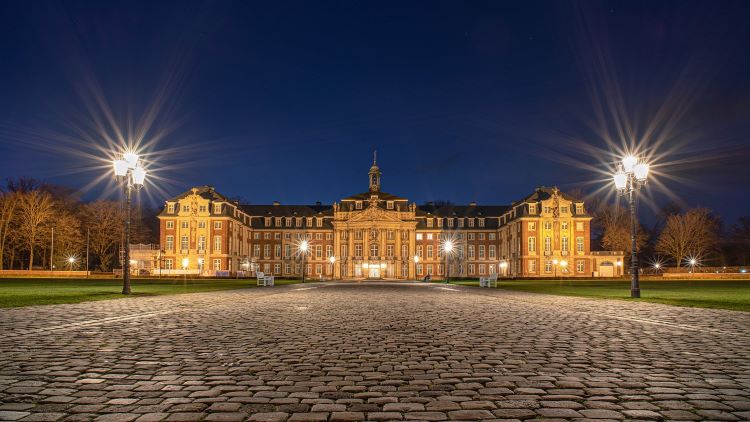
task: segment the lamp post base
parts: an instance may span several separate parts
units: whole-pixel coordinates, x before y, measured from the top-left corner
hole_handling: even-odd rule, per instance
[[[641,297],[639,288],[631,288],[631,298],[639,298]]]

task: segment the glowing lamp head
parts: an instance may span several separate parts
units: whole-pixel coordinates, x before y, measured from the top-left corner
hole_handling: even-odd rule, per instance
[[[622,261],[617,261],[616,264],[616,266],[620,267],[621,265],[622,267]]]
[[[658,270],[661,266],[659,263],[655,263],[654,266],[654,268]]]
[[[568,263],[566,260],[562,260],[560,263],[560,266],[564,268],[567,267]]]
[[[330,256],[329,258],[329,262],[332,264],[333,264],[337,261],[336,260],[335,256]]]
[[[613,177],[615,185],[617,190],[622,190],[626,188],[627,180],[627,176],[625,172],[621,170],[620,170]]]
[[[556,259],[555,259],[551,262],[553,262],[553,265],[558,265],[559,261]]]
[[[419,255],[415,255],[413,258],[415,263],[418,263],[420,259]]]
[[[638,159],[634,156],[633,155],[629,155],[624,158],[623,157],[622,163],[624,170],[628,173],[633,172],[633,171],[635,167],[638,163]]]
[[[641,181],[645,181],[647,179],[649,171],[649,165],[645,163],[638,163],[634,168],[634,174],[637,180]]]
[[[689,261],[689,263],[691,266],[695,266],[697,264],[697,260],[695,258],[691,258]]]
[[[127,173],[128,167],[128,163],[124,160],[116,160],[112,162],[114,167],[115,176],[122,177],[126,175]]]
[[[307,252],[309,245],[307,240],[304,240],[300,243],[299,248],[302,252]]]
[[[182,261],[182,267],[186,269],[188,267],[189,263],[189,259],[187,258],[183,258]]]
[[[454,246],[452,241],[450,240],[446,240],[444,243],[444,248],[445,252],[450,253],[453,249]]]
[[[137,166],[133,171],[133,183],[137,185],[141,186],[144,184],[146,176],[146,171],[143,167]]]
[[[72,264],[77,260],[73,257],[69,257],[68,260],[69,263]]]
[[[502,263],[501,261],[499,265],[501,269],[503,269],[507,268],[508,264],[507,262],[503,261]]]
[[[139,157],[137,153],[131,152],[125,152],[123,156],[125,161],[130,169],[135,169],[137,166]]]

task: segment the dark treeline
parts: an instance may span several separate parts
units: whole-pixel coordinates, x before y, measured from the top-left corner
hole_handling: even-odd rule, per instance
[[[0,188],[0,269],[50,269],[50,259],[56,269],[85,269],[86,241],[88,236],[90,270],[108,271],[119,266],[119,250],[124,238],[125,207],[121,201],[98,200],[90,202],[83,201],[75,190],[68,187],[46,183],[30,178],[8,179],[5,186]],[[155,217],[159,210],[134,206],[132,216],[132,243],[153,243],[158,237],[158,227]]]

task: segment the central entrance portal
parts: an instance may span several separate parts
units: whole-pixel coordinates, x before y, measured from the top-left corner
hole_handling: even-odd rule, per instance
[[[369,268],[369,273],[368,278],[374,279],[378,279],[381,277],[380,274],[380,270],[379,266],[373,265],[372,264]]]

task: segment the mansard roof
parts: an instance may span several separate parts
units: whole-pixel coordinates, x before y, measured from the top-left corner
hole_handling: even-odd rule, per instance
[[[526,202],[537,202],[550,199],[556,191],[561,198],[574,202],[584,202],[581,200],[573,197],[561,191],[556,187],[538,186],[534,192],[523,199],[519,201],[513,202],[516,204]]]
[[[499,217],[511,207],[505,205],[449,205],[437,207],[433,205],[417,206],[417,216],[425,216],[429,214],[436,217]]]
[[[255,205],[245,204],[247,205],[240,205],[240,209],[249,215],[255,217],[302,217],[325,216],[333,216],[333,211],[332,206],[328,205]]]

